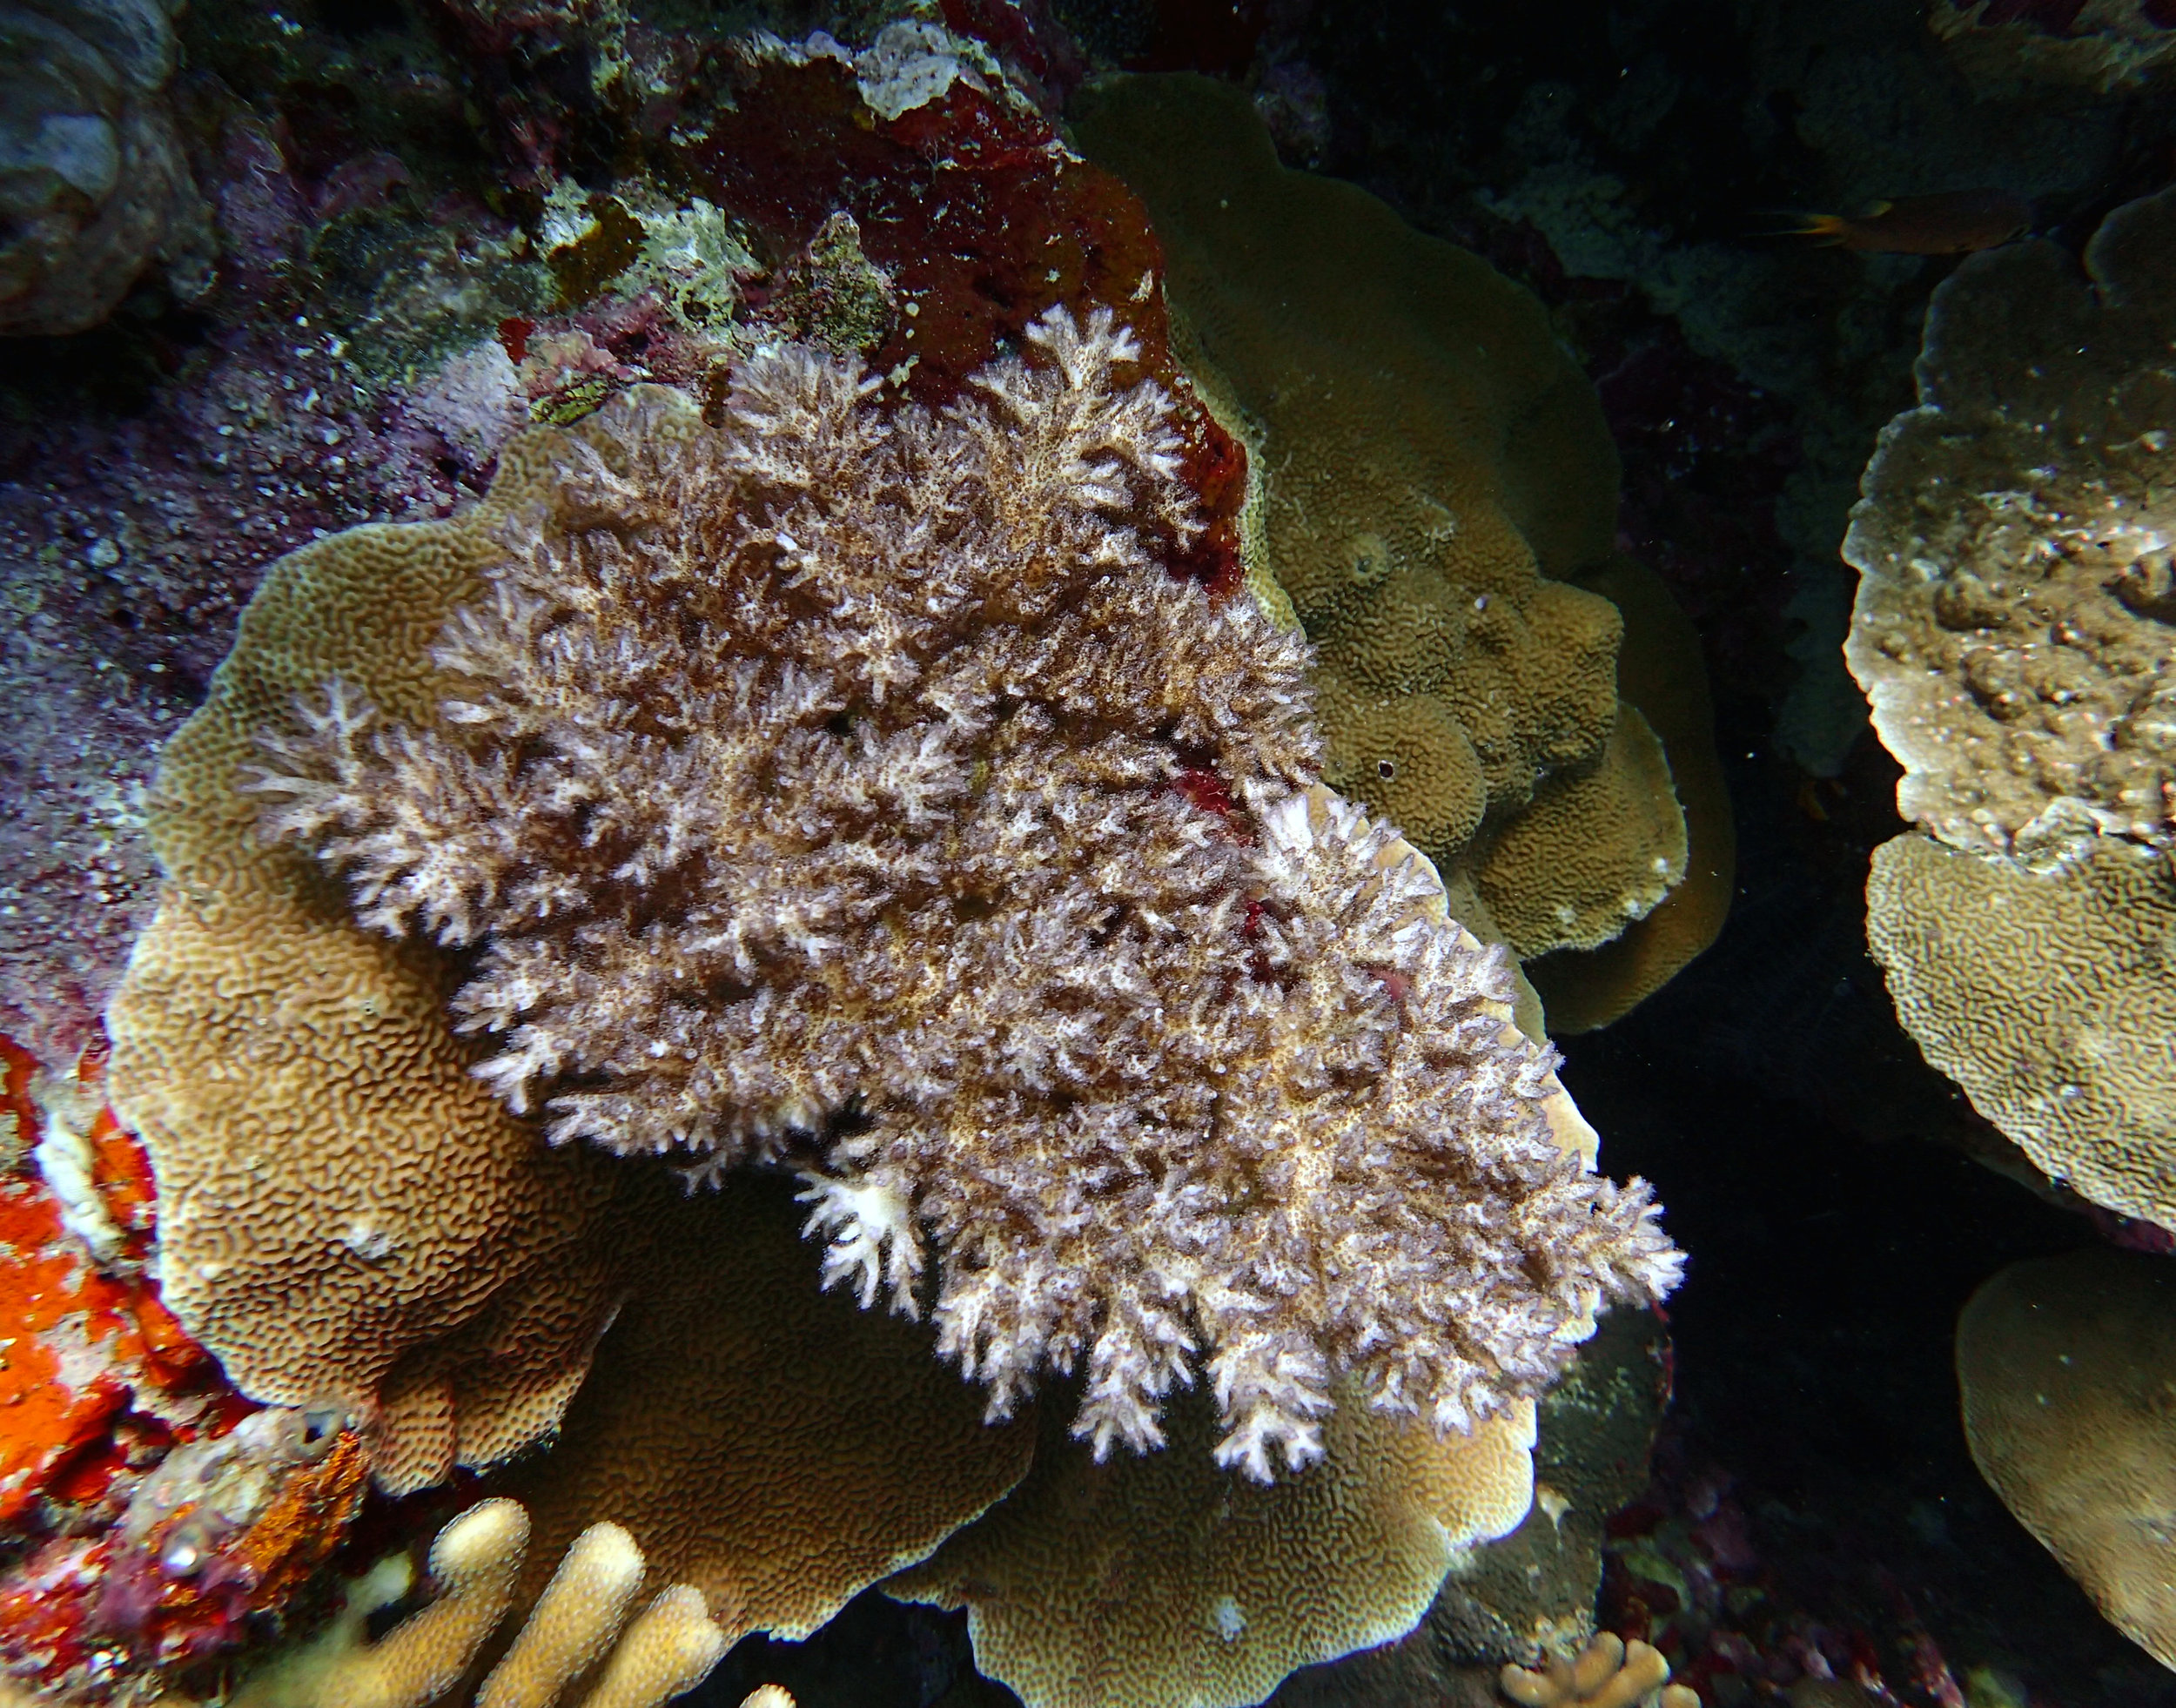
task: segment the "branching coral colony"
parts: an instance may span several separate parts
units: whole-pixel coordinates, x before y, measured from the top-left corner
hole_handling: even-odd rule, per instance
[[[1317,1457],[1332,1380],[1350,1373],[1374,1405],[1456,1430],[1549,1382],[1603,1301],[1657,1297],[1680,1270],[1643,1185],[1601,1180],[1552,1143],[1540,1106],[1553,1059],[1503,1023],[1504,958],[1423,915],[1434,875],[1383,858],[1396,833],[1304,792],[1316,760],[1301,651],[1239,596],[1219,601],[1161,565],[1193,527],[1164,392],[1113,378],[1136,353],[1124,328],[1052,310],[944,413],[884,405],[856,363],[792,345],[745,360],[721,432],[658,389],[621,403],[607,446],[564,471],[574,525],[514,524],[487,604],[456,614],[434,656],[451,686],[436,723],[392,727],[338,682],[286,731],[266,732],[265,825],[347,875],[363,922],[472,952],[458,1023],[500,1041],[478,1070],[518,1113],[541,1107],[552,1140],[681,1156],[695,1179],[751,1160],[800,1169],[829,1283],[936,1318],[941,1348],[1009,1415],[1044,1368],[1088,1373],[1077,1431],[1097,1447],[1159,1445],[1160,1402],[1205,1359],[1226,1429],[1217,1458],[1259,1479]]]

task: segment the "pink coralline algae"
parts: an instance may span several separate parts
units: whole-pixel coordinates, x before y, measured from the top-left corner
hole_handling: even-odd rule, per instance
[[[1260,1479],[1317,1458],[1332,1381],[1356,1376],[1373,1405],[1458,1431],[1553,1381],[1604,1301],[1655,1298],[1679,1273],[1645,1188],[1600,1180],[1550,1138],[1551,1055],[1510,1028],[1506,960],[1428,913],[1441,890],[1388,830],[1307,788],[1316,757],[1300,647],[1252,606],[1169,570],[1198,528],[1163,388],[1118,378],[1139,352],[1106,310],[1082,322],[1055,310],[943,411],[883,403],[857,361],[789,344],[744,361],[715,433],[670,392],[637,392],[588,425],[594,453],[568,452],[557,515],[514,523],[486,603],[454,613],[434,654],[448,696],[431,724],[388,724],[346,683],[329,683],[265,742],[265,824],[347,876],[364,925],[426,934],[475,957],[453,1012],[497,1047],[477,1070],[516,1112],[543,1111],[549,1136],[631,1154],[677,1153],[699,1178],[751,1160],[800,1170],[830,1281],[936,1321],[940,1345],[1008,1415],[1047,1368],[1087,1373],[1077,1431],[1097,1446],[1155,1447],[1170,1390],[1206,1375],[1224,1420],[1218,1459]]]

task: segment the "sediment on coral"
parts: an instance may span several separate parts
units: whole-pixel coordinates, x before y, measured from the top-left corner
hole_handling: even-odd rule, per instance
[[[1217,601],[1159,561],[1193,528],[1161,389],[1115,379],[1135,346],[1110,317],[1050,313],[946,412],[880,407],[857,363],[791,345],[748,361],[716,434],[667,393],[638,393],[586,443],[561,446],[559,514],[514,519],[480,602],[461,605],[429,650],[436,715],[390,719],[340,679],[320,679],[264,738],[265,827],[346,877],[363,924],[475,954],[453,1012],[498,1047],[477,1070],[516,1113],[541,1110],[551,1136],[634,1155],[678,1154],[708,1177],[750,1159],[802,1169],[829,1280],[934,1319],[941,1347],[1008,1415],[1045,1367],[1089,1372],[1077,1428],[1103,1449],[1157,1445],[1163,1399],[1204,1367],[1226,1429],[1217,1456],[1260,1479],[1318,1457],[1329,1381],[1351,1373],[1375,1406],[1457,1431],[1547,1385],[1605,1298],[1651,1297],[1676,1274],[1645,1194],[1589,1177],[1548,1139],[1548,1056],[1503,1024],[1504,958],[1420,917],[1434,884],[1373,860],[1395,834],[1344,808],[1317,814],[1293,790],[1313,761],[1300,649],[1241,600]]]
[[[2176,192],[2163,192],[2110,213],[2078,265],[2056,245],[2035,240],[1971,258],[1934,293],[1919,369],[1920,403],[1884,430],[1843,549],[1861,576],[1846,658],[1870,699],[1877,732],[1904,765],[1897,807],[1921,829],[1877,851],[1868,889],[1868,932],[1907,1031],[2041,1171],[2114,1210],[2176,1227],[2176,1160],[2167,1142],[2176,1083],[2162,1040],[2176,985],[2155,942],[2176,898],[2169,863],[2176,796],[2176,595],[2169,551],[2176,532],[2176,372],[2168,355],[2176,321]]]

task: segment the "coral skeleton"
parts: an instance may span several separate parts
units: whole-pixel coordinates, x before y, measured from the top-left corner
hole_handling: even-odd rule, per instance
[[[477,1070],[516,1113],[541,1112],[550,1140],[675,1159],[699,1181],[749,1162],[800,1171],[829,1283],[936,1322],[939,1346],[1009,1416],[1045,1370],[1085,1370],[1077,1433],[1104,1452],[1160,1445],[1162,1401],[1206,1375],[1223,1418],[1218,1460],[1261,1481],[1319,1457],[1332,1380],[1351,1374],[1375,1407],[1456,1431],[1549,1384],[1605,1300],[1648,1301],[1680,1269],[1644,1186],[1597,1179],[1549,1138],[1553,1056],[1508,1026],[1506,957],[1425,911],[1440,891],[1423,862],[1387,858],[1398,833],[1306,790],[1318,761],[1299,640],[1164,567],[1196,528],[1166,393],[1117,377],[1138,353],[1105,310],[1083,322],[1054,309],[943,411],[884,402],[857,360],[789,343],[749,356],[715,431],[676,393],[640,390],[566,440],[557,502],[510,523],[486,600],[453,615],[433,656],[447,686],[435,722],[394,724],[339,682],[264,740],[264,826],[347,877],[359,921],[388,933],[426,933],[465,957],[456,1023],[496,1044]]]

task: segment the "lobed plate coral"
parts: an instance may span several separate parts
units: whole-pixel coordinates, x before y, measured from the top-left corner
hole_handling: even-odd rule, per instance
[[[1250,446],[1249,578],[1266,606],[1298,622],[1312,642],[1327,783],[1396,823],[1445,872],[1461,918],[1522,958],[1604,945],[1650,918],[1695,864],[1696,905],[1676,907],[1649,932],[1658,950],[1593,970],[1607,991],[1565,1000],[1588,1025],[1614,1017],[1661,985],[1719,930],[1729,891],[1729,816],[1716,790],[1694,858],[1672,770],[1706,778],[1715,769],[1703,704],[1664,747],[1617,679],[1627,625],[1612,599],[1576,582],[1593,575],[1639,579],[1612,555],[1619,476],[1594,390],[1559,348],[1540,304],[1474,255],[1418,233],[1355,186],[1285,169],[1242,92],[1196,77],[1117,78],[1083,93],[1072,111],[1083,146],[1144,196],[1165,248],[1177,347],[1213,412]],[[1650,622],[1640,637],[1669,649],[1669,676],[1702,677],[1696,643],[1678,646],[1680,623]]]
[[[2176,1227],[2176,1077],[2165,1046],[2176,985],[2160,946],[2176,903],[2168,863],[2176,803],[2176,365],[2169,358],[2176,313],[2176,192],[2161,192],[2111,213],[2086,251],[2085,277],[2053,244],[2030,242],[1971,258],[1935,293],[1919,373],[1922,402],[1884,430],[1844,548],[1862,575],[1846,658],[1872,702],[1876,730],[1904,767],[1898,808],[1924,829],[1877,850],[1869,885],[1869,933],[1907,1031],[2042,1171],[2119,1212]]]
[[[2166,1258],[2103,1248],[2011,1264],[1985,1282],[1966,1305],[1958,1326],[1956,1355],[1965,1432],[1974,1463],[2009,1509],[2091,1595],[2110,1621],[2168,1667],[2176,1670],[2176,1568],[2167,1515],[2176,1507],[2176,1435],[2166,1401],[2176,1371],[2176,1277]]]

